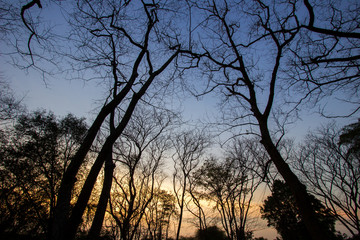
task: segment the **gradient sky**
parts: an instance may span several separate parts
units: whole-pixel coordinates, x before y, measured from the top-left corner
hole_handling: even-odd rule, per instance
[[[86,82],[79,80],[74,80],[70,81],[65,79],[66,77],[61,75],[57,75],[44,82],[41,75],[30,69],[28,73],[13,66],[7,63],[10,59],[4,55],[0,55],[0,61],[1,65],[0,70],[5,80],[10,82],[11,86],[20,97],[24,97],[24,102],[30,111],[41,108],[53,111],[56,115],[64,115],[68,113],[72,113],[79,117],[92,118],[102,104],[104,97],[107,93],[107,88],[98,85],[94,82]],[[333,119],[326,119],[318,114],[318,108],[304,108],[300,114],[300,119],[293,124],[289,126],[289,135],[297,140],[302,138],[306,132],[311,131],[323,124],[330,121],[335,121],[341,126],[352,122],[356,122],[360,115],[358,114],[346,119],[339,118]],[[217,105],[220,101],[212,95],[205,97],[199,101],[191,97],[186,97],[185,101],[176,99],[175,101],[181,101],[185,119],[195,121],[199,119],[216,116],[218,112]],[[62,13],[56,4],[45,2],[42,9],[32,8],[32,14],[39,14],[49,26],[53,26],[54,33],[63,34],[65,24]],[[339,115],[350,111],[351,106],[335,100],[336,96],[331,100],[327,99],[328,102],[323,102],[321,106],[327,105],[327,109],[330,114]],[[60,6],[64,3],[59,1]],[[6,48],[6,46],[0,46],[2,48]]]
[[[1,64],[0,71],[4,80],[8,81],[18,97],[23,98],[23,102],[27,107],[31,111],[38,109],[44,109],[53,111],[56,115],[63,116],[69,113],[72,113],[79,117],[86,117],[89,123],[93,119],[102,103],[107,90],[104,86],[100,86],[93,82],[84,82],[80,80],[69,81],[58,75],[44,82],[41,75],[31,70],[27,73],[19,69],[8,63],[9,59],[7,56],[1,55],[0,64]],[[337,122],[339,126],[343,126],[352,122],[356,122],[359,115],[344,119],[340,118],[332,119],[328,119],[321,117],[318,113],[318,109],[311,109],[309,108],[302,111],[299,119],[293,124],[289,126],[289,132],[288,136],[300,141],[307,132],[315,129],[326,122],[333,121]],[[200,119],[207,120],[208,117],[216,116],[219,111],[217,107],[218,100],[211,96],[205,96],[201,101],[191,97],[186,98],[182,103],[184,118],[195,124]],[[340,114],[349,109],[349,106],[337,101],[330,101],[322,104],[327,104],[329,111],[335,114]],[[41,12],[45,18],[50,17],[55,24],[59,24],[60,20],[61,14],[53,8],[48,8],[44,7],[43,10],[35,10]],[[274,230],[263,230],[256,233],[256,236],[265,236],[271,239],[277,234]],[[63,26],[58,25],[60,32]]]

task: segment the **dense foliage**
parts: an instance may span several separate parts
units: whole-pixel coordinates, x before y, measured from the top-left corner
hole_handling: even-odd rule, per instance
[[[0,195],[1,203],[0,236],[22,235],[35,236],[43,236],[47,233],[50,226],[53,215],[59,183],[71,157],[78,147],[87,129],[84,119],[79,119],[70,114],[63,118],[57,119],[53,113],[47,113],[43,111],[33,112],[34,113],[19,115],[13,128],[8,129],[6,137],[1,143],[0,162]]]
[[[262,218],[266,219],[269,226],[275,227],[275,228],[281,236],[283,240],[301,240],[312,239],[304,224],[304,221],[299,213],[299,211],[294,199],[293,195],[285,183],[279,180],[275,180],[272,189],[272,195],[271,195],[265,199],[264,204],[261,208]],[[310,200],[316,212],[318,218],[323,227],[333,233],[335,240],[335,218],[330,213],[329,209],[327,209],[312,195],[310,195],[311,200]]]

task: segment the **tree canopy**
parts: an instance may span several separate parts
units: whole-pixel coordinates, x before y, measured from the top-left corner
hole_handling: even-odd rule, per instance
[[[17,235],[40,236],[43,238],[49,233],[54,212],[59,184],[63,174],[72,156],[79,146],[87,129],[84,119],[77,118],[70,114],[58,120],[53,113],[47,113],[44,111],[37,111],[29,114],[23,114],[17,117],[14,128],[7,132],[7,142],[1,142],[0,169],[1,186],[0,190],[1,204],[1,224],[0,234],[5,236],[7,234],[14,237]]]
[[[358,154],[360,154],[360,120],[359,118],[358,122],[345,126],[342,130],[342,132],[339,138],[339,144],[349,145],[349,153]]]
[[[199,229],[196,234],[196,239],[199,240],[225,240],[227,239],[225,233],[215,226],[211,226],[203,230]]]
[[[281,236],[283,240],[293,240],[297,239],[300,240],[311,239],[311,236],[304,224],[304,220],[300,214],[292,193],[285,183],[279,180],[275,180],[272,187],[272,195],[271,195],[265,199],[264,204],[261,209],[262,218],[266,219],[268,223],[268,226],[273,226]],[[330,210],[324,207],[322,203],[310,194],[311,202],[316,212],[316,215],[323,227],[332,233],[335,240],[335,217],[331,215]]]

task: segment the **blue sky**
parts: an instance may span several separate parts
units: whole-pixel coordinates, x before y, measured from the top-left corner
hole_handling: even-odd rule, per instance
[[[49,111],[53,111],[56,115],[63,116],[69,113],[72,113],[79,117],[86,117],[89,123],[93,119],[103,102],[104,97],[107,93],[106,87],[98,85],[96,82],[85,82],[81,80],[49,79],[45,83],[41,77],[35,72],[31,72],[27,73],[11,65],[4,63],[0,69],[5,80],[8,81],[13,89],[20,98],[24,98],[23,102],[30,111],[40,109],[45,109]],[[213,95],[206,96],[198,99],[189,95],[183,100],[174,99],[174,101],[180,101],[182,106],[184,119],[190,123],[195,124],[200,120],[207,123],[211,117],[218,117],[219,109],[218,103],[221,101]],[[358,115],[349,118],[345,118],[328,119],[321,116],[318,112],[318,108],[304,108],[301,112],[299,119],[288,127],[289,133],[287,135],[299,141],[308,132],[314,130],[327,122],[334,121],[341,126],[357,121]],[[341,104],[341,102],[331,101],[325,103],[330,106],[329,110],[336,114],[342,113],[346,109],[351,109],[347,104]]]
[[[66,76],[61,74],[55,75],[52,79],[51,77],[44,82],[42,76],[30,69],[28,73],[13,66],[5,62],[10,59],[2,54],[1,58],[2,66],[0,70],[6,80],[10,82],[13,89],[20,97],[24,97],[24,102],[27,106],[29,110],[34,110],[39,108],[43,108],[54,112],[58,115],[64,115],[68,113],[72,113],[80,117],[84,117],[91,119],[101,105],[107,93],[107,88],[97,82],[93,81],[86,82],[81,80],[68,80]],[[346,119],[339,118],[335,119],[328,119],[321,117],[318,113],[318,108],[305,107],[300,113],[300,118],[293,124],[289,126],[289,136],[297,138],[304,135],[307,131],[312,130],[321,125],[329,121],[336,121],[340,126],[357,121],[358,114]],[[180,99],[173,99],[176,105],[176,101],[181,102],[185,120],[189,120],[194,123],[199,119],[216,116],[219,112],[217,105],[219,101],[214,95],[206,96],[198,100],[188,95],[184,101]],[[35,15],[38,14],[49,26],[53,26],[52,30],[59,35],[63,34],[65,24],[62,13],[55,4],[46,2],[42,9],[32,8],[31,13]],[[327,109],[332,113],[337,114],[343,113],[344,109],[349,109],[349,105],[328,98],[322,105],[327,105]],[[63,4],[60,0],[59,5]]]

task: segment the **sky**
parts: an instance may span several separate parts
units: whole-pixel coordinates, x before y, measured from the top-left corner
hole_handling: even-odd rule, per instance
[[[99,85],[95,82],[87,82],[80,80],[68,80],[68,77],[61,74],[48,78],[45,82],[40,74],[30,69],[29,72],[19,69],[10,64],[11,60],[4,55],[0,55],[0,61],[1,65],[0,70],[5,80],[10,82],[11,86],[15,91],[19,97],[23,98],[29,110],[33,110],[41,108],[53,111],[56,115],[63,115],[72,113],[80,117],[92,118],[103,102],[104,97],[107,93],[107,88]],[[327,119],[319,115],[319,109],[309,107],[303,109],[299,115],[301,117],[288,127],[289,136],[297,140],[301,140],[306,133],[313,130],[329,121],[335,121],[341,126],[357,121],[358,114],[348,118]],[[184,118],[191,122],[195,122],[200,119],[204,121],[217,115],[219,101],[215,95],[208,95],[198,99],[192,97],[188,94],[184,100],[177,100],[182,106]],[[59,8],[66,2],[59,1],[57,6],[51,2],[45,2],[42,9],[32,8],[31,10],[34,15],[38,14],[49,26],[53,26],[52,30],[59,35],[64,33],[66,23],[63,18],[63,13]],[[332,99],[328,99],[320,105],[326,106],[330,113],[339,114],[350,111],[349,105],[335,100],[336,96]]]
[[[75,114],[78,117],[86,117],[89,124],[93,118],[94,118],[101,105],[107,90],[104,86],[100,86],[95,82],[86,82],[79,80],[68,80],[65,76],[57,75],[44,81],[41,75],[31,69],[27,72],[17,68],[10,63],[10,59],[6,56],[0,54],[0,71],[4,80],[8,81],[18,97],[22,99],[29,111],[40,109],[45,109],[49,111],[53,111],[56,115],[63,116],[69,113]],[[301,111],[300,118],[288,127],[288,136],[300,142],[307,132],[313,131],[322,124],[331,121],[335,121],[341,126],[357,121],[358,115],[344,119],[340,118],[332,119],[327,119],[320,116],[317,108],[306,108]],[[199,100],[193,97],[188,94],[185,100],[181,100],[181,103],[185,120],[195,124],[199,120],[208,121],[208,117],[216,116],[219,111],[218,106],[219,101],[213,95],[205,96]],[[60,33],[63,28],[61,25],[61,13],[53,6],[42,10],[34,10],[41,13],[44,18],[50,19],[48,24],[55,24]],[[327,104],[329,110],[335,113],[342,112],[344,109],[348,109],[348,105],[344,105],[337,101],[329,101],[323,104]],[[258,237],[268,235],[269,239],[275,236],[276,232],[272,230],[265,229],[255,233]]]

